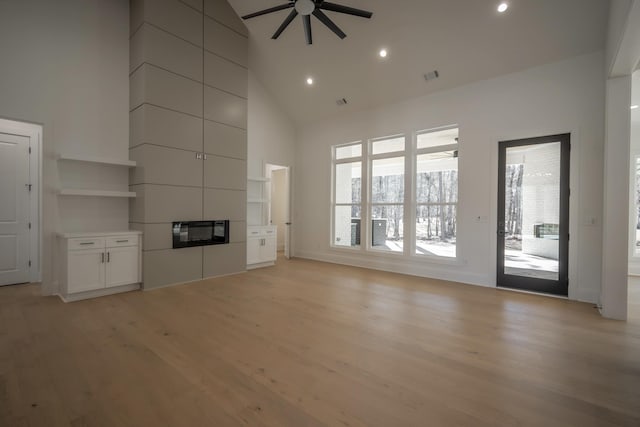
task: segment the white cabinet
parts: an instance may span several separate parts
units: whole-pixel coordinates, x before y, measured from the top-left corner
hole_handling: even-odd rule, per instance
[[[105,285],[104,248],[100,249],[86,249],[70,250],[68,254],[68,268],[67,293],[75,293],[103,288]]]
[[[105,287],[111,287],[129,284],[138,282],[139,269],[138,260],[138,246],[131,246],[129,247],[115,247],[111,248],[107,247],[106,258],[106,272]]]
[[[132,290],[139,289],[141,280],[141,255],[140,232],[134,231],[115,233],[67,233],[59,235],[59,255],[60,259],[58,263],[60,287],[60,295],[66,301],[70,301]]]
[[[249,226],[247,232],[247,268],[250,269],[272,265],[274,264],[277,256],[277,226]]]

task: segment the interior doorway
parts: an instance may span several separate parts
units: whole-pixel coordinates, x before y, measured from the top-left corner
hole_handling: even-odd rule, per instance
[[[291,198],[290,193],[290,167],[271,164],[266,164],[266,176],[271,179],[268,188],[268,195],[267,200],[269,200],[268,213],[268,224],[277,226],[277,251],[283,255],[288,260],[291,256],[291,233],[290,202]]]
[[[499,287],[524,290],[564,296],[568,295],[569,194],[570,134],[534,138],[499,142],[498,234],[497,283]]]
[[[38,125],[10,120],[0,119],[0,286],[40,281],[40,247],[40,208],[41,204],[40,189],[40,161],[42,128]]]

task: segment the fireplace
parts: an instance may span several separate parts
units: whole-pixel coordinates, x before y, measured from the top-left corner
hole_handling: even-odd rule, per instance
[[[224,244],[229,244],[229,220],[211,220],[207,221],[187,221],[173,222],[172,228],[173,249],[189,247]]]

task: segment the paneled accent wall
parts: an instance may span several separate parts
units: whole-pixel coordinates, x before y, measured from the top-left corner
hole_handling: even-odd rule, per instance
[[[248,44],[246,28],[226,0],[131,0],[130,74],[130,157],[139,164],[130,174],[130,188],[137,193],[137,198],[131,202],[130,216],[131,228],[144,231],[143,254],[143,284],[147,289],[244,271],[246,267],[246,233],[247,117],[248,77],[247,62]],[[230,244],[196,248],[172,249],[171,222],[186,220],[217,220],[230,219]],[[197,154],[204,154],[207,159],[198,159]]]

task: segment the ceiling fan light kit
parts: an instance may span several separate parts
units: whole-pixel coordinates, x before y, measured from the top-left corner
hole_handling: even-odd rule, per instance
[[[343,39],[347,36],[323,11],[327,11],[345,14],[370,19],[373,14],[367,11],[329,2],[322,0],[290,0],[288,3],[266,9],[243,16],[245,20],[287,9],[293,9],[273,35],[272,39],[278,39],[284,31],[298,15],[301,15],[303,22],[306,41],[309,46],[313,43],[313,39],[311,25],[311,14],[326,26],[340,38]]]

